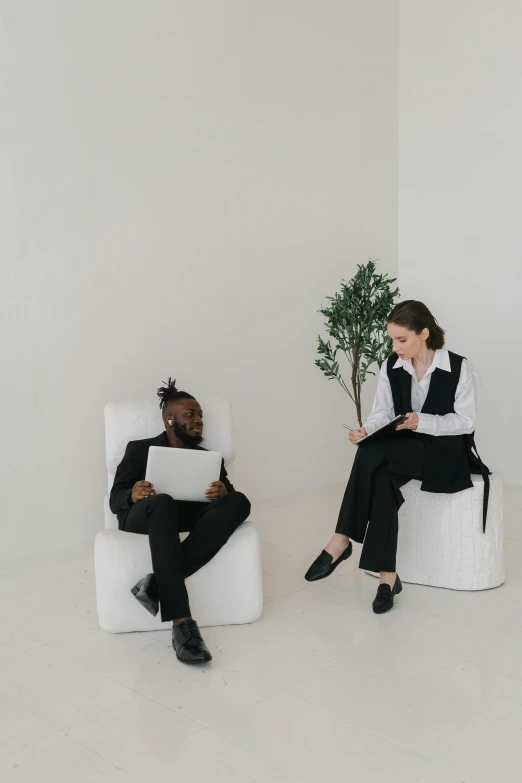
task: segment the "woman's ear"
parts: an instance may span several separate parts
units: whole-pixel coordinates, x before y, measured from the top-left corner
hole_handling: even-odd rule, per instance
[[[421,340],[427,341],[430,335],[430,332],[428,328],[427,327],[423,329],[419,336]]]

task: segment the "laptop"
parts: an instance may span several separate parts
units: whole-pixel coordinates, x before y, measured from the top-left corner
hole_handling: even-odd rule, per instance
[[[221,452],[151,446],[149,450],[145,480],[152,483],[157,494],[168,494],[176,500],[198,502],[210,502],[205,496],[205,492],[211,483],[220,480],[222,457]]]

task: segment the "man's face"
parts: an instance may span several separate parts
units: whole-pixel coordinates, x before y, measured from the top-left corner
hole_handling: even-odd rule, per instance
[[[190,446],[199,445],[203,439],[203,413],[201,407],[197,401],[190,399],[185,399],[170,404],[167,409],[164,415],[165,419],[173,421],[173,428],[176,435],[183,443]]]

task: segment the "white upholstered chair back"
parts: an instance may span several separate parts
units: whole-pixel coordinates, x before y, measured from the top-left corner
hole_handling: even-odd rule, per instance
[[[105,407],[106,460],[108,475],[108,489],[110,493],[117,467],[123,457],[127,443],[132,440],[144,439],[157,436],[165,429],[158,403],[149,401],[134,401],[130,402],[108,403]],[[204,441],[202,445],[209,450],[220,451],[226,463],[230,465],[234,458],[234,445],[230,402],[226,398],[215,398],[201,401],[204,417]],[[105,527],[117,528],[116,517],[110,513],[106,498],[105,511]]]

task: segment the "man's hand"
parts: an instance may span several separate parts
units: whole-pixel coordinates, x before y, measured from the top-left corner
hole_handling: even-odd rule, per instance
[[[219,499],[227,494],[227,490],[223,482],[218,481],[210,484],[205,493],[205,497],[209,500],[213,501]]]
[[[132,494],[131,498],[133,503],[135,503],[141,500],[156,494],[154,487],[149,481],[137,481],[132,490]]]
[[[396,428],[397,431],[402,430],[416,430],[418,426],[419,422],[419,418],[417,413],[407,413],[404,421],[401,425],[400,423]]]
[[[363,437],[364,437],[368,434],[364,427],[363,427],[358,430],[354,431],[350,431],[348,436],[350,441],[353,445],[357,445],[358,441]]]

